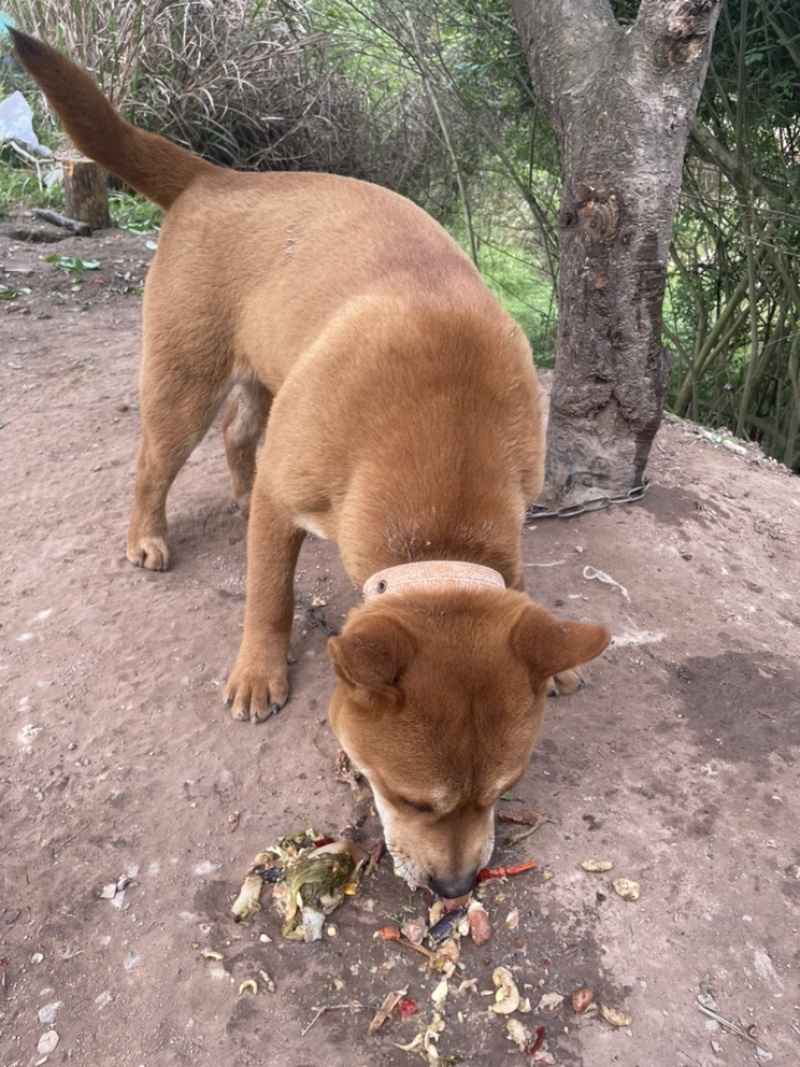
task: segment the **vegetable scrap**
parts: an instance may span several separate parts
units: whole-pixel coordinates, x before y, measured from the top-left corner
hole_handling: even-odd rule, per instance
[[[491,977],[496,988],[495,1003],[490,1006],[490,1010],[498,1014],[510,1014],[518,1009],[524,1010],[526,1006],[522,999],[510,970],[503,966],[495,968]],[[528,1011],[531,1005],[527,1004]]]
[[[431,927],[428,932],[428,938],[433,945],[438,945],[452,934],[466,916],[468,910],[465,906],[460,906],[447,912],[436,922]]]
[[[407,990],[404,989],[396,992],[390,992],[385,998],[381,1006],[371,1021],[367,1030],[367,1035],[370,1036],[377,1032],[391,1015],[395,1008],[402,1000]]]
[[[432,1020],[426,1030],[416,1035],[412,1041],[406,1044],[396,1044],[396,1047],[404,1051],[421,1051],[428,1055],[430,1059],[438,1059],[436,1052],[436,1044],[445,1025],[440,1013],[434,1012]]]
[[[489,917],[483,905],[478,900],[472,900],[468,906],[467,913],[470,934],[474,944],[478,947],[485,945],[488,941],[491,935],[491,925]]]
[[[545,1027],[541,1026],[536,1028],[536,1035],[533,1044],[523,1050],[528,1055],[535,1055],[540,1049],[544,1040],[546,1032]]]
[[[532,1040],[532,1036],[530,1031],[522,1022],[514,1018],[510,1018],[506,1023],[508,1038],[515,1043],[520,1051],[524,1053],[526,1049],[530,1046]]]
[[[419,1011],[419,1005],[413,998],[404,997],[397,1003],[397,1009],[399,1014],[402,1019],[406,1019],[411,1017]]]
[[[553,822],[552,818],[546,814],[525,810],[520,812],[508,811],[498,812],[497,820],[526,826],[526,828],[506,838],[506,845],[511,846],[516,845],[542,828],[545,824]]]
[[[632,1018],[629,1014],[601,1003],[600,1008],[602,1016],[613,1026],[619,1028],[624,1028],[630,1026],[632,1022]]]
[[[272,885],[273,902],[284,919],[282,934],[286,939],[310,942],[322,939],[324,921],[342,902],[345,896],[356,892],[359,880],[368,864],[369,855],[357,845],[346,839],[336,840],[318,835],[313,829],[281,838],[277,845],[257,854],[245,878],[240,892],[232,908],[232,915],[235,922],[248,922],[261,906],[261,894],[265,884]]]
[[[583,870],[589,872],[605,872],[610,871],[613,867],[613,863],[610,861],[592,860],[582,861],[580,865]]]
[[[592,1004],[594,999],[592,990],[584,986],[573,991],[570,998],[572,1010],[576,1014],[582,1014],[586,1012]]]
[[[615,892],[625,900],[634,901],[639,899],[641,888],[637,882],[624,878],[614,879],[612,883]]]
[[[506,867],[489,868],[485,867],[478,871],[476,878],[478,884],[491,879],[503,879],[523,873],[536,867],[535,860]]]

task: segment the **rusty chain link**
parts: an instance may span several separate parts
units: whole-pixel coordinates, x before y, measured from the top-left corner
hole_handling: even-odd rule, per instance
[[[571,518],[587,512],[603,510],[609,507],[634,503],[642,499],[649,486],[649,481],[645,480],[641,485],[633,488],[626,494],[619,496],[599,496],[577,504],[567,505],[559,509],[550,509],[545,505],[535,503],[528,506],[525,513],[525,522],[528,523],[543,518]]]

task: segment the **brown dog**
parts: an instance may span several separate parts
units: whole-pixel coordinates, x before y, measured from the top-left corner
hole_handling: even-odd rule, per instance
[[[557,620],[525,596],[519,535],[525,507],[541,490],[543,463],[540,396],[527,341],[453,241],[422,210],[391,192],[354,180],[315,174],[243,174],[222,169],[122,121],[85,73],[45,44],[13,31],[18,59],[38,83],[78,148],[167,211],[145,292],[141,389],[142,438],[127,548],[130,561],[157,570],[168,567],[165,507],[168,488],[228,396],[223,432],[235,500],[249,516],[245,633],[225,691],[235,719],[259,721],[285,704],[295,564],[306,531],[337,541],[349,577],[368,594],[328,648],[338,679],[329,710],[333,731],[372,786],[397,870],[408,880],[453,898],[468,891],[492,852],[494,805],[524,772],[542,723],[548,679],[599,656],[610,639],[604,628]],[[255,453],[266,423],[265,444],[257,467]]]

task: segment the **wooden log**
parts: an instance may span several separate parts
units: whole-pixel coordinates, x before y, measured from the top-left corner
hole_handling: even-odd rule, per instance
[[[108,174],[93,161],[83,158],[69,158],[62,161],[66,213],[69,217],[87,223],[93,230],[111,227],[111,221],[108,204]]]

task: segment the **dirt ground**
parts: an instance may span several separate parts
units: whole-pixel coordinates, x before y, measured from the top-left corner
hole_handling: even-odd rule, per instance
[[[0,1066],[55,1064],[401,1067],[438,1055],[442,1064],[554,1063],[564,1067],[728,1067],[765,1062],[795,1067],[800,1046],[800,842],[797,825],[800,730],[800,481],[752,452],[736,454],[685,424],[665,424],[652,453],[651,486],[642,503],[565,520],[540,520],[523,533],[529,593],[560,615],[605,623],[616,645],[591,668],[585,691],[553,702],[528,774],[504,809],[545,811],[553,820],[514,848],[503,844],[513,825],[500,823],[495,863],[538,862],[534,871],[483,889],[494,933],[481,949],[465,938],[431,1053],[401,1050],[435,1021],[432,994],[442,978],[416,952],[374,936],[380,926],[427,914],[426,894],[409,892],[386,861],[331,918],[337,935],[309,945],[285,941],[270,902],[249,926],[233,924],[229,909],[255,852],[308,825],[332,835],[354,821],[355,793],[333,777],[336,745],[325,720],[331,680],[320,617],[337,626],[357,599],[331,546],[309,537],[296,578],[299,597],[326,602],[310,614],[299,608],[293,638],[293,700],[281,715],[259,727],[231,722],[221,703],[221,687],[238,645],[244,601],[245,521],[231,504],[220,437],[214,430],[188,463],[169,498],[174,569],[158,575],[131,568],[123,550],[138,434],[136,393],[141,282],[151,253],[146,238],[114,232],[47,245],[19,239],[45,228],[18,217],[0,227],[0,283],[18,292],[0,306],[0,554],[0,695],[5,726],[0,754]],[[532,1036],[527,1054],[508,1039],[507,1017],[489,1011],[496,966],[509,967],[531,1012],[513,1014]],[[410,1019],[394,1014],[373,1037],[366,1028],[387,993],[404,989],[420,1008]],[[596,1011],[574,1015],[569,994],[585,984],[601,1004],[630,1015],[630,1025],[615,1028]],[[100,261],[101,269],[75,276],[43,260],[52,253]],[[698,1010],[699,994],[725,1019],[754,1032],[763,1051]],[[639,900],[623,900],[611,884],[619,876],[641,883]],[[579,864],[589,859],[613,862],[609,873],[587,873]],[[367,844],[381,835],[374,815],[362,829]],[[589,567],[608,575],[625,590],[589,576]]]

